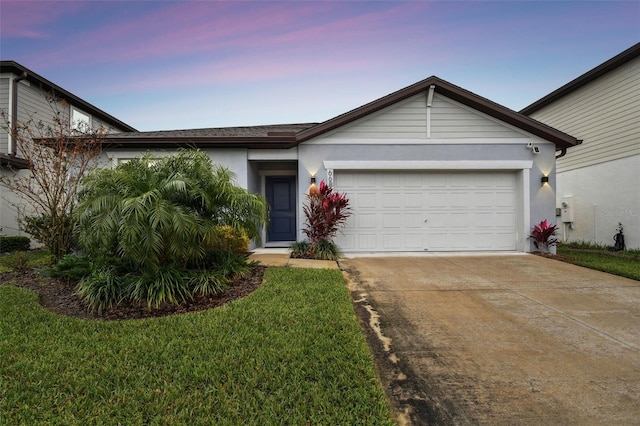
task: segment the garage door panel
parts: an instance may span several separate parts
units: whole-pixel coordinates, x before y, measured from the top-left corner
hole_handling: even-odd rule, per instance
[[[377,222],[378,222],[377,218],[377,214],[365,214],[367,213],[355,216],[357,223],[356,229],[375,229],[378,227]]]
[[[498,207],[511,208],[515,207],[515,201],[513,195],[513,193],[501,192],[497,192],[495,195],[495,206]]]
[[[396,192],[383,192],[382,197],[381,204],[383,208],[389,209],[393,209],[402,208],[404,199],[403,198],[403,194]]]
[[[341,171],[335,173],[335,186],[338,191],[346,193],[352,203],[355,220],[349,219],[345,228],[345,234],[337,239],[343,250],[396,251],[515,250],[515,230],[517,219],[516,173],[508,172],[356,172]]]
[[[423,213],[418,212],[414,213],[404,213],[403,218],[404,228],[409,229],[423,229],[424,225]]]
[[[421,209],[423,206],[423,198],[421,192],[405,192],[403,195],[403,201],[404,199],[403,207],[411,209]]]
[[[428,193],[427,196],[428,202],[426,207],[435,209],[440,208],[446,208],[448,205],[448,193],[444,192],[434,192],[432,193]]]
[[[403,218],[401,213],[397,212],[391,213],[386,213],[382,215],[383,221],[382,219],[384,229],[400,229],[403,225]]]
[[[376,209],[378,201],[378,194],[374,193],[370,193],[355,193],[355,199],[351,204],[358,209]]]
[[[381,176],[381,182],[380,186],[383,188],[399,188],[403,186],[404,181],[401,175],[397,173],[387,173]]]

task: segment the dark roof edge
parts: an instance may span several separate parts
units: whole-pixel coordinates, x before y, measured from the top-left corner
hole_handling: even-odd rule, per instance
[[[81,106],[88,112],[92,112],[106,122],[116,126],[123,130],[133,132],[137,131],[136,129],[77,96],[57,85],[47,79],[16,62],[11,60],[2,60],[0,63],[0,70],[3,72],[12,72],[18,75],[25,73],[27,74],[27,80],[34,83],[40,84],[60,95],[74,105]]]
[[[0,166],[6,167],[10,169],[17,169],[15,170],[28,169],[29,167],[29,161],[25,159],[11,155],[4,154],[0,154]]]
[[[305,141],[337,128],[417,94],[428,89],[431,85],[435,85],[435,92],[535,135],[555,143],[559,150],[580,144],[581,141],[567,134],[528,117],[432,75],[426,79],[348,112],[331,119],[311,128],[298,133],[298,143]]]
[[[296,146],[296,140],[294,136],[286,137],[274,137],[270,136],[266,137],[173,137],[164,137],[160,136],[136,138],[110,138],[107,136],[102,143],[109,148],[148,148],[151,146],[158,148],[174,148],[188,146],[200,148],[237,148],[260,149],[288,149]]]
[[[624,51],[566,84],[554,91],[519,111],[523,114],[529,115],[577,89],[591,82],[612,70],[626,63],[640,55],[640,43],[637,43]]]

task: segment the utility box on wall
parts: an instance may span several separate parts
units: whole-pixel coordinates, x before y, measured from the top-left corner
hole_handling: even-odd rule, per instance
[[[574,214],[573,201],[573,197],[563,197],[561,200],[560,215],[562,223],[570,223],[574,222]]]

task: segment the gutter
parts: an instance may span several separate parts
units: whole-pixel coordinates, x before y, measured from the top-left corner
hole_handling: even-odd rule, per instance
[[[563,149],[562,148],[558,154],[556,154],[555,158],[556,160],[560,158],[565,156],[568,149],[564,148]]]
[[[8,152],[10,155],[15,157],[17,154],[17,146],[16,142],[17,126],[18,114],[17,110],[18,106],[18,83],[28,77],[27,71],[23,71],[22,75],[13,79],[11,89],[11,129],[9,137],[9,141]]]

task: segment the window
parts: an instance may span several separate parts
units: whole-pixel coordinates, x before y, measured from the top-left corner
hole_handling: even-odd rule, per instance
[[[72,108],[71,115],[71,128],[74,133],[81,133],[81,134],[89,132],[91,128],[91,116],[79,110]]]

